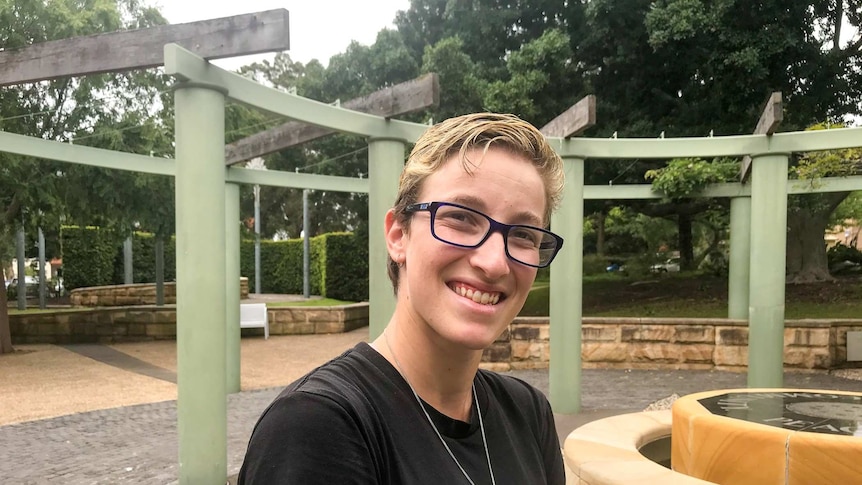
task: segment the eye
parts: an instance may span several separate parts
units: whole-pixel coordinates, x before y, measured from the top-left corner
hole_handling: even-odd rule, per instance
[[[450,207],[446,207],[444,208],[440,208],[437,213],[437,219],[441,222],[456,223],[468,225],[475,225],[479,224],[479,216],[475,213],[468,210]]]
[[[525,227],[516,226],[510,229],[509,238],[515,242],[523,246],[538,247],[543,239],[541,232]]]

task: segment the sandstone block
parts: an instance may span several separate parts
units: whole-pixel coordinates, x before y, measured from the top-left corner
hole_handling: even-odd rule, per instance
[[[344,331],[343,323],[340,321],[331,320],[325,321],[315,322],[315,333],[319,334],[340,333]]]
[[[534,340],[538,339],[540,335],[540,331],[538,327],[533,325],[516,325],[512,327],[511,332],[512,339],[523,340]]]
[[[511,370],[523,370],[540,369],[544,369],[548,367],[548,362],[534,361],[513,361],[510,365]]]
[[[668,342],[674,337],[674,327],[667,325],[652,325],[634,326],[624,325],[621,331],[621,341],[626,342]]]
[[[599,325],[584,325],[582,328],[582,338],[584,342],[594,341],[609,342],[616,341],[619,334],[617,326]]]
[[[314,310],[306,310],[305,315],[306,321],[311,322],[326,322],[339,319],[337,313],[339,312],[334,312],[328,309],[316,309]]]
[[[174,337],[176,336],[176,325],[149,323],[146,324],[146,335],[149,337],[161,338]]]
[[[631,346],[631,358],[632,362],[672,363],[680,361],[679,350],[675,345],[663,343],[652,343],[648,344],[640,344]]]
[[[512,354],[511,346],[507,343],[495,343],[484,350],[482,357],[482,362],[504,362],[508,364],[511,358]]]
[[[830,339],[830,328],[786,328],[784,332],[785,334],[785,345],[793,346],[816,347],[828,347]]]
[[[315,329],[313,323],[303,322],[285,322],[283,325],[283,334],[291,335],[304,334],[313,334]]]
[[[675,326],[675,332],[674,339],[676,342],[687,343],[713,343],[715,339],[715,329],[711,326],[705,326],[695,325],[689,326],[687,325]]]
[[[582,346],[582,360],[590,362],[624,362],[628,360],[628,355],[629,345],[613,343],[603,343],[585,342]]]
[[[714,353],[714,361],[717,366],[747,366],[748,362],[748,350],[747,346],[716,346]]]
[[[743,327],[718,327],[718,344],[722,346],[748,346],[748,329]]]
[[[513,369],[508,362],[481,362],[479,367],[483,369],[495,372],[507,372]]]

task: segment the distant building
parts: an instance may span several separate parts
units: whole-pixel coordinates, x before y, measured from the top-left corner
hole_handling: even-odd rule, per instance
[[[840,244],[858,249],[862,252],[862,237],[860,237],[862,230],[858,221],[852,220],[846,220],[844,225],[835,226],[827,230],[824,238],[828,249],[838,244]]]

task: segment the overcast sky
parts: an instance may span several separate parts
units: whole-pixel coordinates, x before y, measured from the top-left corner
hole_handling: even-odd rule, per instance
[[[364,45],[373,45],[378,31],[386,27],[394,27],[392,23],[398,10],[406,10],[409,6],[409,0],[190,0],[152,0],[152,4],[158,7],[167,20],[172,24],[184,23],[283,8],[289,11],[290,47],[288,53],[292,60],[304,63],[316,58],[326,66],[330,57],[344,51],[352,39]],[[234,69],[262,57],[252,56],[215,61],[214,63],[224,68]]]

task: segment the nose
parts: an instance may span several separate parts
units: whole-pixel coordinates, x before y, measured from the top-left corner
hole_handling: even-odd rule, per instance
[[[470,264],[484,273],[488,279],[497,279],[504,276],[510,272],[510,261],[505,252],[505,241],[502,233],[494,231],[482,245],[472,250],[470,256]]]

